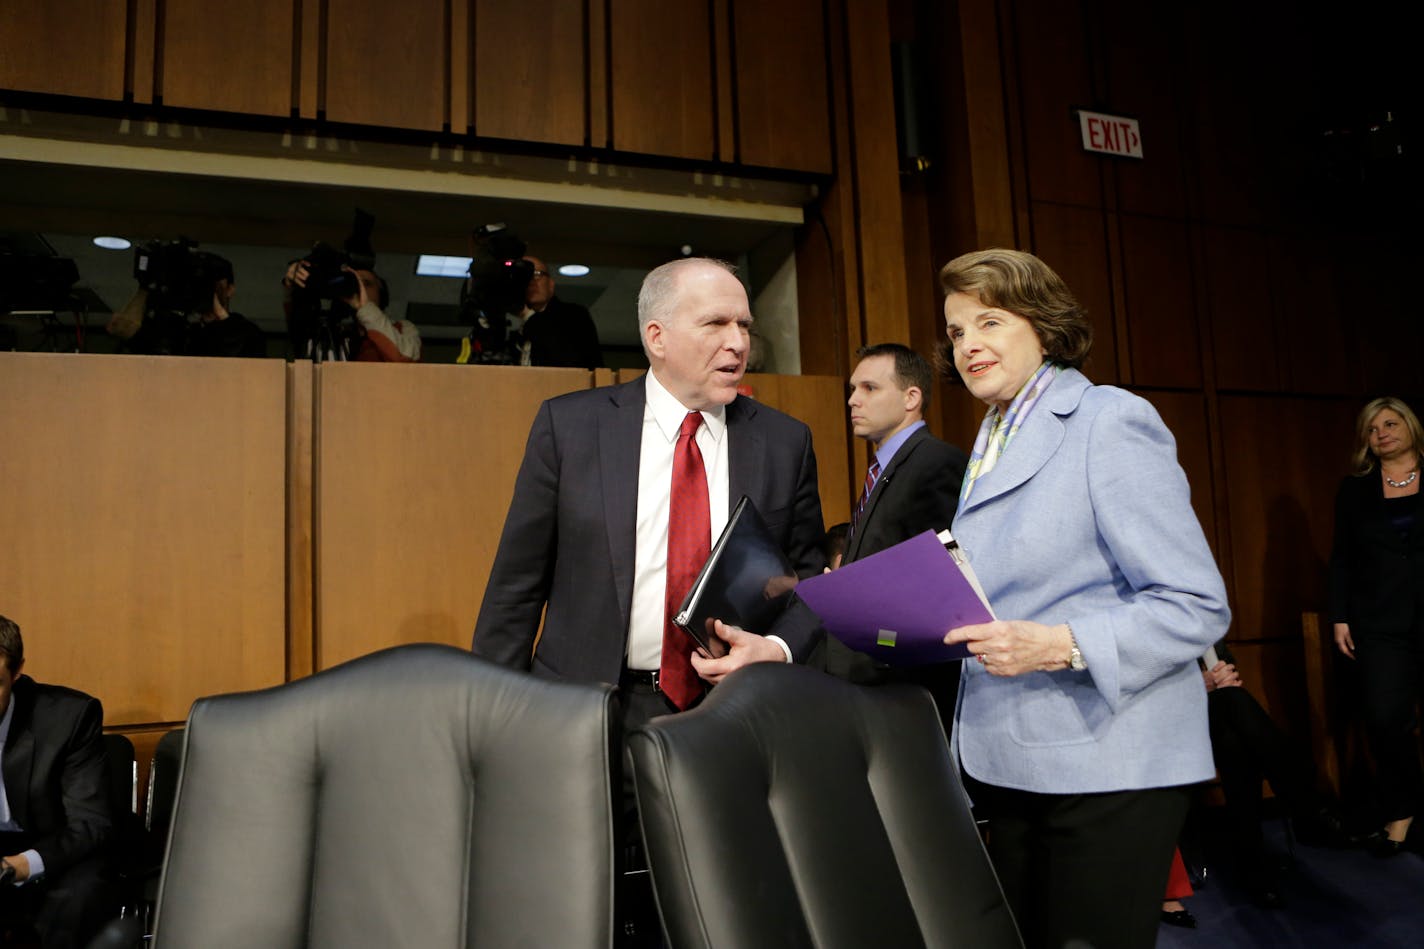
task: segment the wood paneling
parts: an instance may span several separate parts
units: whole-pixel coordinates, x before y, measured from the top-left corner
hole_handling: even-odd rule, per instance
[[[1336,259],[1323,239],[1290,235],[1272,240],[1269,275],[1284,389],[1289,392],[1340,395],[1355,391],[1358,368],[1357,332],[1352,332],[1335,283],[1334,270]]]
[[[0,3],[0,88],[119,101],[125,95],[127,4],[113,0],[97,3],[80,0],[54,0],[50,2],[15,2]]]
[[[63,683],[101,698],[109,726],[183,720],[196,696],[278,684],[284,676],[284,365],[278,361],[0,353],[0,480],[7,496],[0,513],[0,604],[22,626],[27,640],[27,671],[42,681]]]
[[[748,374],[744,382],[752,388],[756,399],[807,424],[811,428],[817,463],[819,488],[825,526],[848,520],[851,501],[847,446],[847,418],[844,380],[831,376],[791,376]]]
[[[215,4],[201,0],[163,0],[160,94],[164,105],[187,108],[209,109],[256,115],[288,116],[293,108],[294,25],[294,0],[248,0],[240,4]],[[233,41],[241,36],[240,46]]]
[[[714,157],[715,117],[712,59],[712,25],[710,8],[706,0],[675,4],[655,0],[608,0],[611,43],[610,64],[612,109],[611,128],[614,149],[679,158],[708,160]]]
[[[324,109],[327,120],[402,129],[440,130],[446,121],[448,40],[444,0],[405,0],[401,3],[378,4],[357,0],[328,0]]]
[[[1228,390],[1280,391],[1282,379],[1282,354],[1274,317],[1269,239],[1259,232],[1210,226],[1203,227],[1204,265],[1204,305],[1211,328],[1217,387]]]
[[[865,341],[909,340],[909,306],[906,285],[906,265],[899,183],[888,15],[883,5],[851,3],[847,9],[848,81],[856,211],[855,240],[859,250],[862,322]]]
[[[1243,639],[1297,633],[1301,612],[1319,608],[1325,600],[1325,569],[1332,537],[1334,491],[1346,469],[1357,405],[1344,401],[1253,396],[1223,396],[1220,400],[1221,439],[1226,480],[1230,491],[1229,508],[1221,517],[1233,553],[1234,630]]]
[[[1182,63],[1180,9],[1176,4],[1141,3],[1137,0],[1104,0],[1103,28],[1106,35],[1108,111],[1137,118],[1142,126],[1144,159],[1104,160],[1116,183],[1117,208],[1122,211],[1182,217],[1185,211],[1182,123]]]
[[[428,640],[468,647],[531,423],[543,399],[590,385],[587,370],[325,363],[317,371],[316,473],[315,478],[316,668],[320,670],[391,645]]]
[[[1024,126],[1027,130],[1026,151],[1029,191],[1031,199],[1101,207],[1100,163],[1108,159],[1085,153],[1081,147],[1078,121],[1072,109],[1092,107],[1097,101],[1092,84],[1083,9],[1077,0],[1016,0],[1014,41],[1017,45],[1018,81]],[[966,42],[987,43],[987,36],[967,37]]]
[[[739,148],[737,159],[745,164],[830,174],[832,167],[828,99],[826,34],[821,0],[784,0],[776,3],[736,3],[732,4],[735,65],[735,100]]]
[[[1192,388],[1201,386],[1202,376],[1194,290],[1195,284],[1190,261],[1186,226],[1182,221],[1120,215],[1124,293],[1118,304],[1123,310],[1128,336],[1127,347],[1133,385]]]
[[[1051,266],[1064,280],[1082,306],[1086,308],[1093,331],[1093,346],[1084,372],[1097,384],[1111,384],[1119,381],[1116,334],[1114,323],[1109,251],[1103,213],[1099,210],[1036,202],[1032,204],[1033,252]]]
[[[486,137],[571,145],[584,145],[586,124],[585,4],[576,0],[480,0],[474,7],[475,54],[474,65],[475,134]]]

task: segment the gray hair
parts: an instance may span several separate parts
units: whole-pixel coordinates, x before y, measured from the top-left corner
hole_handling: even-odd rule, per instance
[[[641,286],[638,298],[638,315],[640,338],[649,323],[654,320],[666,321],[674,310],[678,299],[678,285],[681,275],[690,268],[709,266],[721,269],[734,276],[738,273],[735,266],[723,260],[706,257],[687,257],[673,260],[663,264],[648,273]]]

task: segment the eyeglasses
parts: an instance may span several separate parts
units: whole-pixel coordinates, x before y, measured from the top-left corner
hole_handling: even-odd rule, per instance
[[[551,275],[549,271],[537,270],[532,271],[532,278],[536,279],[550,277]]]

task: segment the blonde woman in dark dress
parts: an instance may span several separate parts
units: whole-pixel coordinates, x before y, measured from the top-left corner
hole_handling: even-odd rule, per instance
[[[1330,566],[1330,609],[1336,646],[1359,666],[1362,710],[1376,763],[1379,798],[1384,820],[1384,835],[1371,847],[1376,856],[1391,857],[1402,851],[1424,795],[1424,780],[1418,741],[1414,734],[1416,703],[1424,693],[1424,504],[1420,498],[1421,464],[1424,460],[1424,433],[1414,412],[1401,399],[1386,397],[1373,400],[1359,413],[1351,476],[1344,478],[1336,497],[1334,538]]]

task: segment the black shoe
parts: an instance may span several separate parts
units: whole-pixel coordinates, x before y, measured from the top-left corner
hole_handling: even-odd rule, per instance
[[[1292,820],[1292,828],[1297,840],[1308,846],[1341,849],[1351,846],[1351,841],[1339,817],[1323,807],[1313,813]]]
[[[1405,841],[1395,841],[1390,839],[1384,834],[1370,842],[1366,848],[1373,857],[1384,859],[1395,857],[1406,850]]]
[[[1185,909],[1170,911],[1165,909],[1161,911],[1160,916],[1162,923],[1183,928],[1195,929],[1198,921],[1190,911]]]

